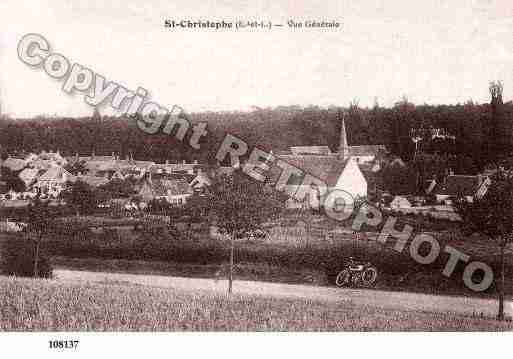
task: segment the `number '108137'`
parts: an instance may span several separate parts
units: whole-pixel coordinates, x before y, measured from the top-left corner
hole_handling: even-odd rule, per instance
[[[79,341],[77,340],[50,340],[49,343],[49,348],[52,349],[76,349],[78,346]]]

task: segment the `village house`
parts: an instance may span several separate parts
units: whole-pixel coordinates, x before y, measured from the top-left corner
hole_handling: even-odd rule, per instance
[[[210,186],[211,186],[212,182],[211,178],[201,169],[199,169],[196,176],[195,176],[189,184],[193,189],[196,192],[203,192]]]
[[[390,206],[390,208],[395,210],[402,209],[411,208],[412,206],[411,202],[405,197],[403,196],[395,196],[393,200],[391,202],[389,206]]]
[[[55,182],[48,179],[54,168],[61,168],[67,164],[66,159],[61,156],[59,152],[49,152],[43,151],[39,154],[31,153],[27,155],[15,157],[10,156],[4,161],[2,165],[16,173],[25,186],[26,192],[15,193],[12,191],[2,197],[5,199],[27,199],[34,198],[37,193],[41,188],[45,190],[44,195],[56,196],[56,193],[60,191],[58,187],[55,187]],[[40,182],[41,177],[46,174],[45,178]]]
[[[38,155],[32,154],[33,159],[29,161],[29,166],[33,168],[44,169],[48,169],[53,166],[57,165],[63,167],[67,165],[67,160],[61,155],[59,151],[55,152],[50,151],[50,152],[43,151]]]
[[[45,172],[45,171],[38,168],[32,168],[28,167],[24,169],[18,174],[18,176],[23,182],[25,186],[25,188],[29,188],[35,183],[39,176],[40,175]]]
[[[43,196],[47,196],[55,198],[59,196],[59,195],[65,187],[68,181],[74,181],[75,177],[62,167],[57,165],[50,168],[38,178],[36,183],[33,186],[33,188],[40,192]]]
[[[87,175],[78,175],[71,179],[70,178],[70,182],[75,182],[79,181],[85,183],[90,186],[93,187],[98,187],[105,184],[109,182],[109,180],[103,177]]]
[[[458,196],[462,196],[469,202],[473,202],[475,196],[483,197],[491,183],[489,177],[479,175],[475,176],[465,175],[448,175],[443,182],[429,185],[432,187],[430,192],[434,194],[438,203],[443,203],[449,205],[451,205],[454,199]]]
[[[198,170],[202,169],[204,170],[203,165],[199,164],[197,160],[192,163],[187,163],[185,160],[180,163],[171,163],[167,161],[163,164],[156,164],[153,168],[156,173],[179,174],[186,174],[195,176],[198,172]]]
[[[74,177],[71,174],[61,167],[54,166],[45,171],[42,175],[37,178],[37,180],[32,187],[34,191],[40,192],[42,196],[57,197],[64,188],[66,183],[67,182]]]
[[[27,166],[28,162],[25,158],[13,157],[9,156],[8,158],[3,161],[2,166],[6,168],[7,168],[13,172],[18,172],[22,170]]]
[[[116,154],[97,156],[94,152],[89,156],[82,156],[76,155],[68,158],[69,163],[83,163],[87,173],[83,173],[85,174],[97,177],[103,177],[109,180],[114,179],[124,179],[129,177],[142,178],[156,163],[152,161],[146,161],[134,160],[131,155],[126,157],[126,159],[121,159]]]
[[[151,176],[146,176],[143,181],[138,193],[139,196],[143,202],[148,203],[153,200],[166,200],[168,203],[180,205],[184,205],[187,201],[187,199],[193,195],[193,190],[189,184],[185,180],[162,179],[163,178],[156,179],[152,179]]]

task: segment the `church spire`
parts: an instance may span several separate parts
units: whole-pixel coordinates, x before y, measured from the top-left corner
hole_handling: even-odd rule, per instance
[[[348,144],[347,137],[345,122],[345,112],[342,112],[341,127],[340,138],[339,149],[339,153],[340,157],[344,159],[348,157],[349,155],[349,148]],[[339,115],[340,117],[340,113],[339,111]]]

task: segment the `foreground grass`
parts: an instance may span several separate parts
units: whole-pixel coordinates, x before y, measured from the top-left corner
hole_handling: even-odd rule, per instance
[[[234,295],[230,297],[203,292],[184,292],[166,289],[112,283],[108,285],[98,284],[75,284],[59,283],[49,280],[13,279],[0,277],[0,330],[9,331],[209,331],[261,331],[265,330],[282,331],[288,330],[305,331],[348,330],[463,330],[467,331],[482,330],[513,330],[513,322],[501,323],[491,320],[462,317],[449,317],[445,315],[419,312],[393,311],[347,303],[330,303],[318,301],[279,299],[268,297]]]
[[[121,273],[151,275],[157,275],[200,278],[226,278],[228,271],[228,265],[191,264],[157,261],[130,260],[116,259],[111,260],[91,258],[80,258],[52,257],[51,261],[54,267],[61,269],[78,270],[98,272]],[[266,264],[252,263],[236,263],[235,267],[236,279],[245,280],[262,281],[295,284],[329,285],[326,274],[319,270],[307,269],[290,269]]]

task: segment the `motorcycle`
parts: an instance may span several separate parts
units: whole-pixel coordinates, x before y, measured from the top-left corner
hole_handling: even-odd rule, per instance
[[[369,262],[355,261],[351,256],[348,262],[343,270],[339,272],[336,278],[336,285],[339,287],[353,286],[357,286],[362,285],[368,287],[374,285],[376,281],[378,276],[378,269]]]

